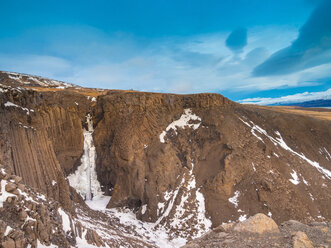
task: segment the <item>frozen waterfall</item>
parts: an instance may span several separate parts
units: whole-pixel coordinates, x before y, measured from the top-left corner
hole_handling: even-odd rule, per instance
[[[96,154],[95,147],[93,143],[93,137],[92,135],[94,130],[92,118],[89,113],[86,117],[87,129],[83,129],[84,143],[84,151],[83,155],[81,159],[81,164],[74,173],[69,175],[68,178],[70,185],[86,200],[91,200],[95,196],[103,194],[99,181],[97,180],[96,167]]]

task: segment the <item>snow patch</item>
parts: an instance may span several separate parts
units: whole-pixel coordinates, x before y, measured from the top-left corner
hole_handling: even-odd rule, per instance
[[[61,215],[62,219],[62,225],[64,232],[72,231],[71,230],[70,223],[70,219],[68,215],[60,208],[59,207],[58,212]]]
[[[194,129],[195,130],[199,127],[201,123],[201,119],[200,117],[194,114],[192,114],[192,110],[190,109],[184,109],[184,114],[181,115],[180,119],[174,121],[167,126],[166,130],[161,133],[159,137],[161,143],[165,143],[165,139],[164,139],[167,133],[170,129],[173,129],[177,136],[177,128],[182,128],[182,129],[188,126],[189,127]],[[200,122],[195,124],[189,123],[192,120],[196,120],[200,121]]]
[[[188,173],[184,173],[184,174],[178,187],[172,192],[165,192],[164,195],[165,202],[158,202],[158,212],[159,218],[155,224],[155,229],[164,228],[170,235],[170,229],[167,229],[169,224],[172,230],[178,230],[177,237],[181,237],[185,239],[187,236],[189,231],[191,230],[191,236],[195,238],[202,236],[206,231],[210,230],[212,223],[206,216],[205,199],[203,195],[200,191],[200,189],[196,189],[196,181],[193,173],[194,165],[193,161],[190,162],[192,166]],[[170,214],[173,209],[174,202],[178,202],[179,191],[181,192],[179,204],[176,207],[173,215],[165,222],[160,222]],[[195,224],[191,226],[188,224],[188,220]],[[167,206],[165,210],[163,209]]]
[[[43,201],[46,201],[46,199],[45,195],[37,193],[37,194],[36,198]]]
[[[96,102],[96,97],[87,96],[87,99],[91,101],[92,102]]]
[[[167,208],[158,219],[155,224],[156,225],[158,225],[164,218],[168,216],[173,207],[174,203],[175,200],[178,194],[180,188],[181,188],[185,181],[185,178],[183,177],[181,182],[179,186],[177,187],[175,191],[171,192],[165,192],[165,196],[164,197],[167,202],[171,196],[172,198],[168,204]],[[159,208],[158,211],[159,212],[163,211],[164,206],[161,202],[160,206],[158,203],[158,207],[161,207],[162,209]]]
[[[247,214],[243,215],[240,215],[239,219],[237,219],[241,222],[245,221],[247,218]]]
[[[3,203],[6,202],[7,198],[10,197],[15,197],[17,196],[11,193],[8,193],[5,189],[5,188],[7,184],[7,180],[1,180],[1,187],[0,202],[0,208],[3,208]]]
[[[254,163],[252,161],[252,167],[255,172],[256,170]]]
[[[147,209],[147,204],[143,205],[142,208],[141,213],[144,214],[145,214],[145,213]]]
[[[211,228],[212,224],[212,222],[207,218],[206,217],[205,200],[204,196],[203,195],[200,191],[200,189],[199,188],[196,192],[196,197],[198,204],[198,222],[200,226],[202,223],[205,230],[209,230]],[[200,236],[203,234],[201,232],[197,235]],[[203,231],[201,227],[200,231],[202,231]]]
[[[235,191],[234,196],[228,199],[228,201],[234,205],[235,205],[236,209],[238,207],[238,203],[239,203],[238,197],[240,196],[240,192],[239,191]]]
[[[309,195],[313,202],[315,200],[312,194],[309,192]]]
[[[37,238],[37,248],[58,248],[58,246],[52,244],[48,246],[41,244],[39,240]]]
[[[34,110],[32,109],[25,108],[15,104],[9,101],[8,101],[3,105],[6,107],[14,107],[22,109],[22,110],[27,112],[25,113],[28,115],[30,115],[30,112],[34,112]]]
[[[290,173],[293,179],[289,179],[289,181],[295,185],[298,185],[300,182],[299,178],[296,172],[297,171],[292,170],[292,173]]]
[[[87,242],[85,237],[86,237],[87,230],[84,230],[82,233],[82,237],[81,239],[78,235],[76,238],[76,247],[81,248],[96,248],[96,246],[94,245],[92,245]]]
[[[21,76],[15,75],[10,75],[9,73],[8,78],[15,80],[16,81],[17,81],[21,80]]]
[[[309,184],[301,174],[300,175],[304,184],[308,186]]]
[[[98,195],[94,197],[92,198],[94,199],[85,201],[85,202],[91,209],[96,210],[105,210],[107,205],[109,202],[111,197],[109,196]]]
[[[10,232],[10,231],[14,229],[9,226],[7,226],[5,231],[4,236],[7,236]]]
[[[300,154],[292,149],[286,144],[281,135],[279,131],[274,132],[279,137],[274,138],[269,135],[266,131],[257,125],[256,125],[251,121],[250,120],[251,125],[240,118],[239,118],[243,123],[251,128],[251,131],[254,136],[263,141],[262,138],[257,135],[256,135],[255,131],[259,132],[259,133],[264,135],[276,146],[280,145],[279,146],[285,150],[286,150],[306,161],[309,164],[317,169],[318,171],[329,179],[331,179],[331,171],[328,170],[319,165],[319,163],[311,160],[305,157],[304,154]]]
[[[327,160],[331,159],[331,156],[327,149],[324,147],[324,150],[327,154],[326,159],[327,157]]]
[[[135,231],[140,235],[155,243],[157,247],[164,248],[182,247],[186,244],[187,240],[183,238],[176,238],[169,240],[169,236],[166,229],[160,226],[157,228],[155,228],[155,223],[143,222],[137,219],[135,213],[128,209],[118,209],[114,208],[112,209],[106,210],[106,213],[110,215],[115,216],[119,219],[121,224],[129,227],[131,226],[135,227]]]

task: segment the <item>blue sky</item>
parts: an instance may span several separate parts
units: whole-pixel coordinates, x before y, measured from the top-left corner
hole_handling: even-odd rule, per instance
[[[293,95],[300,99],[319,97],[330,98],[331,77],[331,1],[327,0],[195,0],[152,0],[130,1],[126,0],[64,1],[37,1],[19,0],[13,1],[1,0],[2,18],[0,25],[0,70],[28,73],[52,78],[78,84],[83,86],[116,89],[131,89],[147,91],[182,93],[215,92],[223,94],[233,100],[247,99],[243,102],[268,102],[275,100],[293,99]]]

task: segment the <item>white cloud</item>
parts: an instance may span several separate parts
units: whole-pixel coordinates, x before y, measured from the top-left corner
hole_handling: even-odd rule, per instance
[[[241,55],[234,55],[225,45],[225,40],[230,32],[207,34],[183,38],[173,37],[162,39],[147,40],[120,33],[108,35],[94,28],[86,27],[59,27],[45,37],[39,37],[37,31],[29,35],[44,40],[45,46],[41,50],[46,51],[42,56],[34,53],[23,55],[7,54],[0,54],[0,69],[35,74],[90,87],[97,87],[115,89],[134,89],[138,90],[183,93],[209,92],[222,91],[240,91],[244,92],[271,89],[279,87],[291,87],[303,84],[314,84],[314,80],[324,75],[331,76],[331,64],[283,77],[268,77],[252,78],[251,73],[253,68],[267,58],[271,53],[289,45],[299,32],[295,29],[287,26],[274,27],[256,27],[248,30],[248,43]],[[56,34],[61,31],[61,35]]]
[[[239,102],[247,104],[269,105],[274,104],[282,103],[283,104],[287,104],[301,102],[323,99],[327,100],[331,98],[331,88],[327,90],[319,92],[307,92],[284,96],[277,98],[259,98],[261,97],[253,98],[249,98],[239,101]]]
[[[29,54],[23,55],[16,55],[0,54],[0,65],[1,70],[5,70],[15,72],[23,73],[27,73],[35,75],[39,75],[55,79],[65,78],[70,72],[72,67],[71,63],[67,60],[59,57]]]

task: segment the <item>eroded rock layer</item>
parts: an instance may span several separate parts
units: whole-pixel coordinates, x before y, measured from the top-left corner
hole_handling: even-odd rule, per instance
[[[291,219],[299,220],[304,222],[330,220],[331,141],[331,112],[307,111],[303,109],[290,109],[239,105],[218,94],[175,95],[128,91],[115,91],[83,88],[57,81],[26,75],[0,72],[0,162],[9,171],[21,177],[26,185],[37,189],[60,203],[65,210],[75,215],[75,204],[84,204],[84,200],[69,185],[67,177],[75,174],[82,161],[84,150],[84,130],[94,130],[90,133],[95,151],[95,167],[97,178],[105,197],[108,196],[107,208],[130,208],[138,219],[152,224],[153,228],[165,231],[172,238],[188,239],[200,236],[212,228],[226,222],[241,221],[259,212],[271,216],[278,223]],[[87,128],[86,115],[92,116],[93,128]]]

